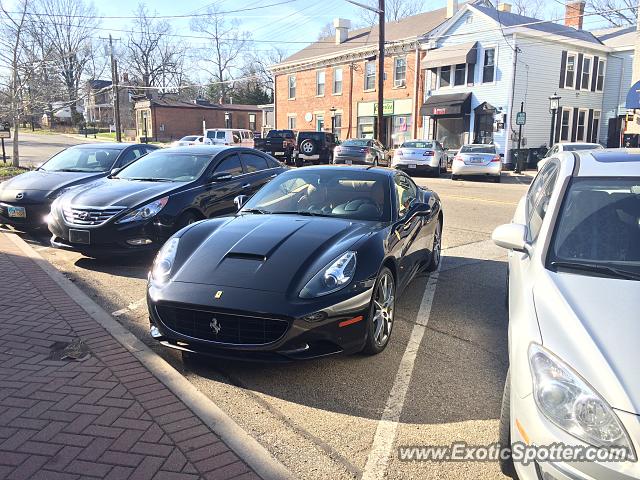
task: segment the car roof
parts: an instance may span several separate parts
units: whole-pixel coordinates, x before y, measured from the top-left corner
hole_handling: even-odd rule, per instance
[[[96,143],[85,143],[72,146],[68,148],[99,148],[120,149],[124,149],[131,146],[138,145],[144,145],[137,143],[129,143],[107,142],[98,142]]]
[[[555,145],[562,146],[570,146],[589,145],[596,145],[600,146],[601,145],[595,142],[559,142],[559,143]]]
[[[180,146],[164,148],[162,150],[163,152],[178,153],[191,153],[206,154],[215,155],[223,151],[232,150],[253,150],[246,147],[240,147],[220,145],[192,145],[190,146]]]
[[[346,170],[353,171],[358,171],[362,172],[366,171],[378,173],[388,176],[393,176],[398,173],[398,170],[386,167],[382,167],[362,165],[319,165],[315,166],[308,166],[290,170],[293,172],[301,170],[308,171],[324,171],[329,170],[342,171]]]
[[[578,158],[579,167],[575,176],[582,177],[598,176],[605,177],[640,177],[640,149],[631,149],[619,148],[617,149],[605,149],[567,152],[559,155],[560,159],[572,156]]]

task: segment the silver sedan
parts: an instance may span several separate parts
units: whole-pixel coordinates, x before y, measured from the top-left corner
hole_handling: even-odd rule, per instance
[[[497,182],[500,182],[502,165],[501,158],[497,153],[494,145],[478,144],[463,145],[453,159],[452,166],[452,179],[455,180],[463,176],[488,176],[492,178]]]
[[[436,141],[428,140],[410,140],[403,143],[394,152],[392,166],[397,169],[404,171],[410,174],[415,173],[426,173],[438,177],[442,172],[446,172],[447,160],[447,155],[440,143]]]
[[[501,414],[500,444],[510,448],[500,459],[504,474],[523,480],[554,479],[573,479],[577,480],[640,479],[640,464],[636,460],[640,445],[640,351],[638,347],[640,300],[640,153],[618,149],[558,153],[547,160],[519,204],[511,224],[499,226],[492,234],[496,245],[509,249],[508,282],[509,327],[508,340],[509,362]],[[565,445],[570,457],[554,457],[551,449],[539,450],[554,445]],[[527,460],[522,459],[523,448],[534,445],[538,447]]]

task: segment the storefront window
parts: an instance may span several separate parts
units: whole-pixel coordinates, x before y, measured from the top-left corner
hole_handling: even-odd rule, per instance
[[[358,117],[358,138],[374,138],[374,123],[375,117]]]
[[[394,116],[393,118],[391,140],[394,148],[399,146],[407,140],[410,140],[412,137],[412,130],[411,115],[403,115],[401,116]]]
[[[436,139],[448,149],[458,149],[464,144],[465,126],[465,121],[463,117],[454,117],[450,118],[437,118]]]

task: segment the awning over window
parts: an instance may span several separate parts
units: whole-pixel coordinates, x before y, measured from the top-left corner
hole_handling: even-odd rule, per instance
[[[470,114],[471,110],[471,93],[465,93],[460,93],[444,95],[436,95],[430,96],[422,106],[420,112],[421,116],[432,116],[459,115]]]
[[[628,109],[640,109],[640,81],[634,84],[630,89],[627,94],[625,107]]]
[[[462,64],[475,64],[477,56],[477,42],[471,42],[430,50],[427,53],[423,65],[423,69],[432,69],[443,66]]]

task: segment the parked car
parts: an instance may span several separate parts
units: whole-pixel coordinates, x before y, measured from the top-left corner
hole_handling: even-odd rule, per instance
[[[159,150],[129,165],[113,176],[68,192],[57,198],[52,205],[49,226],[52,235],[51,244],[55,247],[76,250],[88,256],[135,253],[159,248],[173,233],[187,225],[202,219],[235,213],[234,197],[240,194],[252,195],[260,188],[287,168],[267,154],[250,149],[235,147],[193,146],[171,148]]]
[[[617,446],[637,455],[640,444],[640,385],[637,367],[640,361],[638,345],[640,298],[640,153],[622,150],[593,150],[558,153],[548,159],[519,203],[512,223],[498,227],[493,233],[494,243],[508,249],[509,365],[504,392],[500,428],[500,443],[506,446],[520,441],[530,445],[562,445],[606,449]],[[634,461],[597,462],[516,462],[506,454],[501,462],[502,470],[513,478],[528,479],[640,479],[640,464]]]
[[[558,143],[554,145],[549,149],[545,155],[537,164],[538,171],[543,166],[547,159],[562,152],[573,151],[592,150],[605,148],[601,145],[596,143],[574,142],[566,142],[562,143]]]
[[[145,144],[119,143],[100,143],[96,144],[84,144],[68,148],[58,153],[35,170],[27,172],[0,183],[0,223],[12,226],[18,229],[31,229],[46,228],[47,223],[46,218],[50,210],[50,206],[54,199],[70,188],[109,175],[112,170],[121,168],[158,147]]]
[[[376,140],[372,139],[360,138],[362,139],[348,139],[338,145],[334,148],[333,159],[333,164],[347,164],[380,165],[389,166],[389,157],[388,152],[384,146]]]
[[[167,347],[215,355],[279,360],[288,359],[306,359],[344,352],[380,353],[388,344],[394,323],[395,301],[419,270],[436,270],[439,266],[443,218],[438,194],[417,186],[405,173],[381,168],[322,166],[290,170],[280,175],[248,201],[234,217],[201,222],[180,231],[163,246],[153,265],[148,289],[151,335]]]
[[[190,136],[186,136],[180,139],[175,141],[170,144],[171,147],[186,146],[203,144],[203,136],[191,135]]]
[[[453,159],[452,166],[452,179],[456,180],[463,176],[473,175],[474,176],[485,176],[493,178],[495,182],[500,182],[502,165],[501,157],[497,154],[495,145],[481,144],[468,144],[462,146]]]
[[[269,154],[277,158],[283,158],[287,164],[290,164],[293,158],[293,154],[296,144],[296,133],[292,130],[270,130],[267,134],[265,138],[254,138],[254,148]]]
[[[216,129],[206,129],[204,133],[204,144],[209,145],[243,146],[250,148],[254,148],[254,135],[251,130],[243,129],[235,129],[220,128]]]
[[[299,132],[297,137],[296,148],[294,152],[295,165],[301,167],[305,161],[315,164],[328,163],[332,163],[333,159],[333,153],[335,148],[338,143],[337,137],[333,133],[319,132]]]
[[[447,170],[447,155],[441,144],[437,141],[429,140],[412,140],[402,143],[400,147],[395,150],[392,165],[396,169],[402,170],[408,173],[426,173],[438,177]]]

